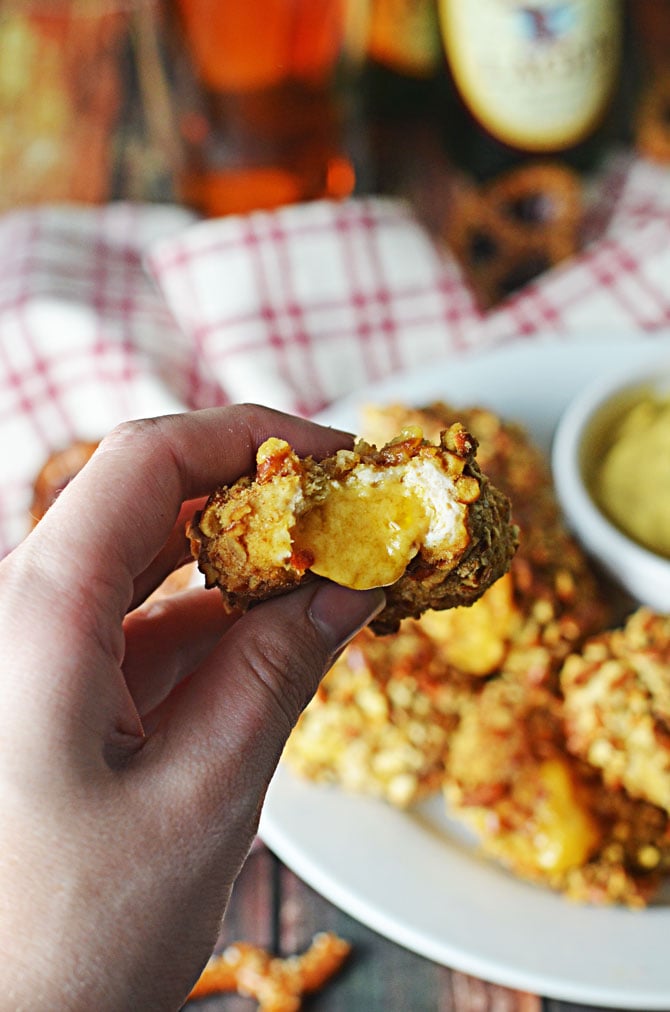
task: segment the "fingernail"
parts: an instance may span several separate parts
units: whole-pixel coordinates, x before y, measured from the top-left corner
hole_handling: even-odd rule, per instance
[[[318,587],[312,599],[309,609],[310,618],[326,640],[332,653],[338,652],[350,641],[357,632],[382,610],[386,602],[384,591],[380,587],[369,590],[353,590],[325,580]]]

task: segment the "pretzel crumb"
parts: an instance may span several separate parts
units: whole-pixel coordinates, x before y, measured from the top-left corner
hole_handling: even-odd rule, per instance
[[[260,1012],[295,1012],[300,1009],[302,995],[319,989],[339,970],[351,951],[351,944],[331,932],[321,932],[314,936],[310,946],[304,953],[285,958],[273,957],[261,947],[245,942],[235,942],[209,960],[189,996],[189,1001],[222,992],[236,992],[242,996],[255,998]]]

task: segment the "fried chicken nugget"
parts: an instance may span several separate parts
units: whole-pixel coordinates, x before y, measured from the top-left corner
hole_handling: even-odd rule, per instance
[[[590,812],[575,770],[577,763],[562,750],[559,701],[543,687],[529,687],[501,676],[487,683],[481,694],[471,700],[452,739],[445,784],[445,793],[454,815],[461,818],[476,831],[485,850],[524,877],[552,881],[569,869],[584,864],[600,844],[599,826]]]
[[[29,519],[31,527],[35,527],[55,502],[59,495],[91,458],[99,445],[98,441],[77,440],[50,454],[35,478]],[[191,562],[175,569],[167,575],[163,581],[149,596],[149,600],[161,599],[187,589],[190,585],[195,564]]]
[[[440,789],[451,735],[458,722],[460,711],[479,681],[448,667],[442,655],[418,621],[407,620],[397,635],[381,637],[364,628],[336,661],[302,715],[287,744],[283,758],[294,772],[311,781],[339,785],[347,791],[382,798],[398,808],[405,808]]]
[[[519,528],[519,547],[510,565],[507,596],[498,580],[485,627],[490,642],[475,647],[482,662],[484,649],[493,663],[496,647],[492,640],[498,632],[498,668],[535,683],[556,683],[561,664],[568,654],[577,649],[584,640],[613,624],[615,612],[586,556],[563,522],[546,457],[523,427],[478,406],[465,407],[436,402],[419,409],[399,404],[367,407],[363,427],[367,438],[380,442],[404,426],[418,425],[430,440],[458,418],[478,442],[477,461],[490,480],[512,503],[512,520]],[[473,630],[477,615],[471,609],[461,614],[456,611],[424,616],[438,640],[449,643],[452,653]],[[493,674],[494,663],[487,670]]]
[[[35,526],[53,504],[60,493],[92,456],[97,447],[98,442],[78,440],[51,454],[40,470],[35,479],[33,489],[33,498],[30,511],[31,526]]]
[[[670,813],[670,616],[658,614],[642,606],[630,616],[623,627],[607,632],[588,641],[581,652],[568,656],[561,673],[561,684],[564,694],[569,749],[602,772],[605,783],[615,789],[622,787],[633,797],[647,800]]]
[[[256,475],[215,490],[189,529],[193,552],[209,586],[219,586],[228,607],[244,609],[264,599],[292,589],[312,573],[356,589],[387,587],[387,604],[371,627],[378,633],[394,632],[403,618],[422,614],[426,610],[471,604],[508,569],[516,547],[516,529],[510,522],[510,502],[481,472],[475,460],[476,441],[459,422],[442,431],[439,445],[429,443],[419,428],[408,429],[380,449],[360,440],[352,450],[343,450],[319,463],[311,457],[301,460],[286,442],[272,437],[258,449]]]
[[[558,890],[575,900],[602,905],[615,903],[633,907],[643,907],[657,891],[670,863],[670,837],[668,815],[662,809],[605,784],[595,769],[570,754],[566,747],[561,700],[542,686],[529,687],[503,676],[487,683],[482,692],[471,698],[452,738],[444,786],[450,814],[474,830],[482,850],[521,877]]]

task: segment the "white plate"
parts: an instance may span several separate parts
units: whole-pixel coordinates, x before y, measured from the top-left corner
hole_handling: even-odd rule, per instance
[[[670,905],[659,902],[644,911],[576,906],[547,890],[524,883],[478,857],[463,834],[450,825],[437,798],[407,814],[370,799],[303,782],[281,765],[272,783],[261,822],[261,837],[291,869],[330,901],[386,937],[437,962],[493,982],[556,999],[630,1009],[670,1009]],[[593,340],[518,344],[449,364],[437,364],[348,397],[323,414],[319,420],[355,431],[360,428],[358,409],[362,403],[398,401],[417,404],[440,398],[465,405],[478,403],[525,424],[541,445],[548,447],[557,418],[572,394],[596,373],[652,359],[670,350],[670,338],[638,339],[627,341]]]

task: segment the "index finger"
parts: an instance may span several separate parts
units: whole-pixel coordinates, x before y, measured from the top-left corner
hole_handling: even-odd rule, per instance
[[[60,567],[76,557],[78,572],[103,577],[106,588],[117,587],[125,592],[123,612],[127,606],[134,578],[150,564],[168,538],[183,502],[206,495],[217,485],[230,483],[253,469],[257,448],[269,435],[286,439],[300,456],[324,457],[352,443],[351,435],[256,405],[238,405],[124,423],[107,435],[87,465],[66,488],[30,536],[50,539],[49,554],[57,556]]]

